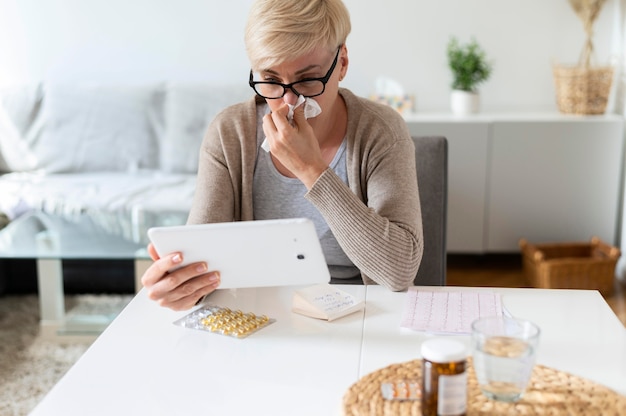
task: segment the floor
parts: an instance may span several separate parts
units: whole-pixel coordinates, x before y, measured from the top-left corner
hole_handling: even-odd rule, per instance
[[[521,257],[517,255],[495,255],[479,256],[449,255],[447,261],[448,265],[447,272],[447,285],[456,286],[484,286],[507,287],[530,287],[523,273]],[[616,278],[614,292],[604,298],[626,328],[626,283],[619,282]]]

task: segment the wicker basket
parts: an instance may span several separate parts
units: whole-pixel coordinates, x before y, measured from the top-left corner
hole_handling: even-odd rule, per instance
[[[598,290],[604,295],[611,295],[614,285],[615,266],[620,255],[620,250],[603,242],[598,237],[593,237],[590,243],[570,243],[532,244],[522,238],[519,243],[522,252],[524,272],[529,282],[536,288],[591,289]]]
[[[523,397],[516,403],[501,402],[488,399],[480,390],[474,368],[472,357],[467,357],[467,416],[518,415],[555,416],[626,415],[626,397],[616,391],[587,379],[539,364],[534,366],[529,384]],[[422,378],[422,360],[413,360],[387,366],[365,375],[355,383],[343,395],[342,408],[344,416],[421,416],[421,400],[386,400],[381,393],[381,384],[401,381],[416,382]],[[416,392],[421,396],[420,388]]]
[[[553,68],[553,73],[556,91],[557,104],[560,112],[568,114],[602,114],[605,112],[611,87],[613,76],[613,67],[605,67],[563,66],[555,65]]]

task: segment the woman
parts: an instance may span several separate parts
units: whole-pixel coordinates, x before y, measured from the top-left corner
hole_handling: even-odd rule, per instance
[[[356,96],[339,85],[347,73],[349,61],[346,40],[351,28],[348,12],[341,0],[257,0],[252,6],[245,34],[246,49],[251,63],[250,84],[257,94],[253,99],[226,109],[211,123],[201,146],[197,186],[188,224],[296,217],[308,217],[314,221],[333,280],[357,279],[361,282],[382,284],[392,290],[402,290],[413,284],[423,253],[422,227],[413,146],[406,124],[395,110]],[[153,247],[148,248],[154,262],[141,279],[150,298],[162,305],[177,310],[189,309],[219,286],[219,271],[210,270],[210,264],[198,263],[181,268],[170,274],[166,272],[182,261],[182,253],[175,253],[159,258]]]

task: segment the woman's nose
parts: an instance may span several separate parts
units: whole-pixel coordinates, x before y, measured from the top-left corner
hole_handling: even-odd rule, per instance
[[[283,97],[283,101],[288,104],[291,105],[295,105],[299,96],[295,93],[294,93],[292,89],[288,89],[285,93]]]

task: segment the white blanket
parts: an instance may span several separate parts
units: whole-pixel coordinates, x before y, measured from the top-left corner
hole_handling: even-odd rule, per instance
[[[11,173],[0,177],[0,210],[13,219],[30,211],[36,210],[56,215],[71,220],[78,220],[80,216],[87,215],[106,232],[119,235],[135,242],[147,242],[146,230],[153,225],[179,225],[185,223],[190,209],[196,180],[195,174],[166,174],[155,171],[137,171],[132,173],[118,172],[89,172],[74,174]]]

